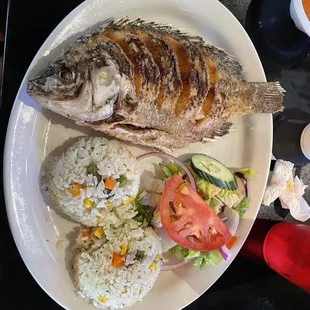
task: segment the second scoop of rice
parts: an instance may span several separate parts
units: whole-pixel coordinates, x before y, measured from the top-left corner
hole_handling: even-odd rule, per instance
[[[161,246],[158,237],[152,228],[146,228],[140,223],[132,219],[128,219],[119,222],[117,228],[107,225],[105,228],[101,237],[96,236],[96,228],[82,228],[77,239],[77,247],[79,250],[75,257],[73,265],[75,285],[80,296],[91,301],[97,308],[106,308],[117,309],[132,305],[143,298],[153,286],[160,272],[161,262]],[[113,255],[122,255],[123,262],[121,266],[113,266]],[[88,235],[87,240],[82,240],[84,235]]]
[[[45,173],[45,185],[48,191],[55,201],[58,208],[73,219],[87,226],[100,226],[104,218],[109,214],[112,207],[130,203],[134,198],[138,192],[140,179],[136,169],[136,160],[131,154],[125,145],[115,141],[110,141],[104,138],[98,137],[91,138],[82,138],[65,152],[62,156],[55,158],[46,166]]]

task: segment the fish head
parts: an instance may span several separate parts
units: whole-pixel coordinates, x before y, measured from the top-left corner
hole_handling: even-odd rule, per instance
[[[70,67],[63,63],[59,62],[55,62],[48,67],[42,74],[34,79],[29,81],[27,87],[27,91],[30,95],[38,98],[42,97],[48,100],[55,102],[56,105],[58,102],[70,100],[77,98],[79,95],[84,82],[82,75],[75,67]]]
[[[29,81],[27,87],[27,93],[35,99],[41,105],[55,112],[78,121],[95,121],[104,120],[108,118],[113,114],[114,106],[119,96],[121,85],[121,75],[115,66],[103,60],[101,63],[95,63],[87,58],[75,57],[69,54],[55,60],[51,64],[41,75]]]

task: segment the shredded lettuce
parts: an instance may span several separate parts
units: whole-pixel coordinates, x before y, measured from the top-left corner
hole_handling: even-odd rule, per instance
[[[221,191],[216,197],[221,201],[227,206],[231,209],[234,205],[235,206],[240,203],[245,196],[240,192],[238,191],[234,191],[224,190],[222,189]]]
[[[169,162],[169,163],[165,165],[161,164],[159,164],[160,167],[164,173],[166,178],[171,178],[174,174],[178,174],[182,172],[182,170],[179,166],[174,164],[173,162]]]
[[[198,251],[191,250],[185,249],[187,250],[187,254],[184,258],[185,261],[186,259],[186,261],[190,259],[197,258],[201,255],[202,252]]]
[[[250,205],[250,201],[248,197],[244,196],[244,197],[238,205],[232,208],[238,212],[240,217],[242,217],[246,211],[249,207]]]
[[[163,172],[164,172],[165,178],[171,178],[172,176],[172,174],[168,168],[164,165],[163,164],[159,164],[160,167]]]
[[[221,188],[218,187],[212,184],[201,178],[197,177],[196,180],[196,184],[199,192],[200,192],[205,195],[209,198],[212,198],[216,196],[221,192]]]
[[[254,176],[257,174],[256,172],[248,168],[243,168],[245,169],[241,169],[234,172],[237,173],[241,173],[245,178],[249,177]]]
[[[173,255],[179,259],[185,259],[185,258],[187,255],[189,250],[179,245],[174,246],[171,250],[170,250]]]
[[[177,245],[171,249],[172,254],[176,256],[176,257],[180,259],[184,259],[186,261],[190,259],[194,259],[194,265],[199,268],[202,269],[209,265],[211,265],[215,266],[219,264],[223,258],[218,250],[203,252],[190,250],[182,247],[183,246]]]
[[[209,265],[211,265],[215,266],[219,265],[222,260],[222,257],[219,251],[220,250],[214,250],[212,251],[204,252],[200,252],[200,254],[199,256],[195,258],[194,265],[199,268],[202,269]]]
[[[196,183],[199,191],[209,198],[208,199],[212,198],[216,198],[230,208],[240,203],[244,196],[241,192],[222,189],[208,182],[201,178],[198,178]]]
[[[200,251],[195,251],[187,249],[179,245],[176,245],[171,249],[171,253],[179,259],[183,259],[186,261],[190,259],[198,257],[200,255]]]
[[[211,198],[206,200],[205,201],[213,211],[217,214],[219,214],[221,211],[222,205],[220,201],[215,198]]]

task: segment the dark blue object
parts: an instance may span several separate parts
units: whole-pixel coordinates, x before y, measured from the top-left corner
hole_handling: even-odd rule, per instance
[[[300,63],[308,55],[310,46],[310,39],[307,35],[296,28],[294,23],[290,16],[290,0],[253,0],[250,5],[247,13],[246,24],[246,29],[255,45],[260,55],[278,64],[290,66]]]
[[[309,159],[305,157],[301,149],[300,141],[301,135],[306,126],[310,123],[310,114],[298,109],[287,109],[281,113],[277,115],[274,119],[274,126],[273,149],[273,154],[276,158],[286,160],[291,162],[297,165],[301,165],[309,163]]]

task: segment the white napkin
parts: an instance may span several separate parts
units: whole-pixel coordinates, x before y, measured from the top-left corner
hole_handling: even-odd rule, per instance
[[[280,199],[281,204],[284,209],[289,209],[292,216],[296,219],[304,222],[310,218],[310,208],[306,201],[302,197],[307,187],[296,175],[293,179],[293,169],[294,165],[287,161],[281,160],[277,160],[273,171],[270,179],[270,183],[266,188],[263,200],[263,204],[268,206],[278,198]]]

